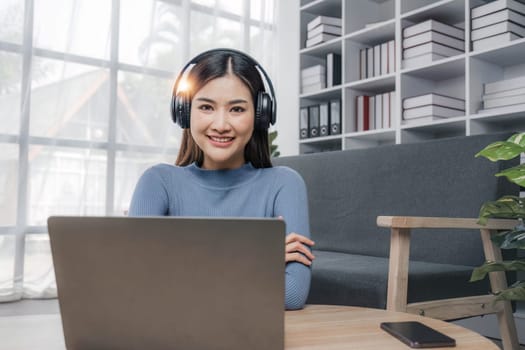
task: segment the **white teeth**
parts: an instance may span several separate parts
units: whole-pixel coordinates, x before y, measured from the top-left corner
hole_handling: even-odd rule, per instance
[[[218,137],[210,137],[213,141],[218,142],[228,142],[232,140],[234,138]]]

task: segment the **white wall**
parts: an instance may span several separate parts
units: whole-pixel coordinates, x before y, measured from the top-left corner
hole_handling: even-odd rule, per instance
[[[299,154],[298,112],[299,108],[299,36],[300,22],[299,12],[300,4],[299,0],[287,0],[283,1],[275,1],[278,16],[277,27],[278,34],[277,53],[277,75],[272,79],[276,93],[277,107],[277,121],[274,127],[278,132],[278,136],[276,140],[281,156]]]

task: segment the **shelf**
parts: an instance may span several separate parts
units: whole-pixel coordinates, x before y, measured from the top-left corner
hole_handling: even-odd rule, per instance
[[[306,99],[315,101],[324,100],[328,100],[332,99],[341,98],[341,86],[336,86],[334,87],[320,90],[320,91],[309,93],[299,95],[301,99]]]
[[[390,73],[392,74],[376,77],[370,78],[349,83],[344,86],[347,88],[368,92],[383,92],[395,90],[395,73]]]
[[[470,53],[470,57],[478,59],[498,65],[503,67],[507,66],[511,66],[524,63],[525,51],[525,38],[515,40],[498,47],[493,48],[481,51],[473,51]]]
[[[401,15],[402,20],[407,20],[413,23],[417,23],[429,19],[434,19],[449,24],[457,24],[465,22],[465,4],[463,0],[444,0],[442,1],[432,2],[430,5],[424,6],[405,13]]]
[[[314,0],[316,1],[311,1],[306,4],[301,3],[301,10],[305,12],[312,13],[316,15],[322,15],[334,17],[340,17],[342,12],[341,4],[340,0],[333,1],[318,0]]]
[[[349,40],[363,44],[372,46],[378,44],[394,39],[395,35],[395,19],[391,19],[371,27],[362,29],[358,31],[346,35],[343,39]]]
[[[342,47],[342,40],[339,38],[335,38],[327,42],[316,45],[312,47],[306,48],[301,49],[300,53],[306,55],[323,56],[331,52],[335,52],[341,55]]]
[[[309,143],[307,144],[315,143],[319,143],[330,142],[335,141],[333,140],[339,141],[341,140],[341,136],[340,134],[338,135],[333,135],[317,137],[302,139],[298,142],[303,143]]]
[[[463,54],[436,61],[429,65],[412,68],[404,69],[400,73],[408,75],[434,81],[447,80],[465,74],[465,55]]]
[[[490,0],[362,0],[356,1],[334,0],[301,0],[302,7],[300,15],[302,41],[306,33],[305,24],[317,14],[327,13],[340,6],[344,33],[342,37],[312,48],[299,50],[301,69],[322,62],[328,52],[335,52],[341,55],[343,85],[337,87],[299,96],[300,107],[314,105],[334,98],[341,99],[341,125],[343,134],[320,138],[314,141],[309,139],[300,141],[300,153],[318,152],[337,149],[348,149],[374,147],[386,144],[398,144],[422,142],[434,139],[505,131],[510,132],[525,131],[525,104],[477,112],[483,104],[484,84],[525,76],[525,38],[520,39],[481,51],[470,51],[471,42],[466,41],[464,47],[466,52],[415,67],[403,68],[402,53],[403,29],[413,24],[432,19],[461,28],[470,27],[470,9],[488,2]],[[436,121],[405,125],[401,123],[402,105],[405,98],[429,94],[435,93],[465,100],[465,115]],[[356,132],[356,124],[363,125],[366,121],[356,121],[358,95],[375,96],[395,90],[386,101],[393,102],[388,107],[391,128]],[[361,56],[366,56],[367,64],[373,64],[377,67],[377,45],[391,41],[395,42],[396,70],[391,73],[366,79],[360,79],[365,70],[360,64]],[[373,77],[374,73],[368,65],[365,75]],[[382,117],[377,115],[368,116],[370,121]],[[379,62],[383,73],[390,70]],[[376,56],[370,56],[370,51],[363,54],[369,47]],[[465,40],[469,40],[471,34],[465,31]],[[375,104],[369,111],[376,111]],[[366,112],[366,106],[359,106]]]

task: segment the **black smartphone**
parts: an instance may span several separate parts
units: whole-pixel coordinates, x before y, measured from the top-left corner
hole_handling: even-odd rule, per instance
[[[454,339],[430,327],[429,327],[422,323],[414,321],[408,321],[406,322],[384,322],[380,324],[381,328],[412,348],[452,347],[456,346],[456,343]]]

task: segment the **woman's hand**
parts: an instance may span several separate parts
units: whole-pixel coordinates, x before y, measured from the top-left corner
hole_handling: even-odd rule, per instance
[[[285,245],[285,263],[296,261],[308,266],[310,266],[315,257],[311,252],[309,248],[313,246],[314,242],[308,238],[296,233],[292,233],[286,236]]]

